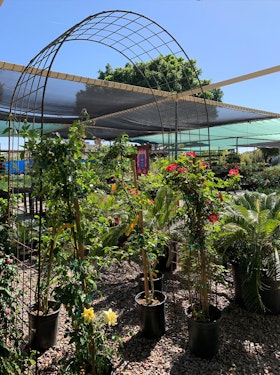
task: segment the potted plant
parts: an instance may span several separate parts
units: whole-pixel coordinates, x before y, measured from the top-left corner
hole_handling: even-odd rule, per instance
[[[56,253],[59,248],[57,241],[60,232],[57,232],[48,230],[47,234],[41,233],[40,259],[38,273],[35,301],[28,309],[29,325],[29,348],[43,352],[56,344],[58,323],[58,318],[61,306],[61,303],[53,298],[52,293],[57,274],[56,270],[57,266],[56,261]]]
[[[51,313],[56,313],[56,323],[59,310],[60,301],[51,301],[52,284],[57,276],[56,270],[58,265],[59,253],[63,249],[62,240],[65,248],[67,244],[69,254],[73,253],[76,258],[81,260],[84,256],[84,242],[80,206],[80,202],[89,189],[84,182],[83,174],[86,167],[83,163],[84,141],[84,131],[82,123],[78,121],[71,126],[69,133],[69,139],[65,140],[57,134],[47,136],[39,134],[27,124],[22,130],[21,135],[25,141],[22,158],[27,154],[32,161],[31,173],[33,186],[33,193],[40,202],[40,211],[38,219],[38,232],[37,239],[39,268],[35,302],[30,309],[30,318],[31,346],[44,351],[52,344],[45,342],[44,337],[42,344],[38,343],[40,331],[45,331],[37,321],[38,319],[45,321]],[[34,316],[36,316],[36,322],[33,323]],[[46,332],[50,331],[47,325]]]
[[[156,253],[161,239],[163,234],[151,228],[145,228],[143,222],[143,213],[141,209],[133,224],[134,228],[130,227],[134,232],[128,241],[136,250],[136,251],[140,249],[143,273],[144,291],[139,292],[135,297],[135,301],[138,308],[140,327],[140,331],[144,337],[153,339],[162,336],[165,332],[165,304],[167,296],[162,290],[155,289],[155,282],[158,275],[154,272],[153,263],[157,257]],[[152,249],[156,249],[155,253]]]
[[[153,338],[161,336],[165,331],[165,316],[164,309],[166,298],[166,294],[154,288],[154,273],[155,269],[151,266],[158,252],[158,245],[166,242],[167,235],[158,230],[151,225],[146,225],[145,218],[147,204],[148,205],[154,204],[152,200],[139,186],[136,170],[136,148],[129,143],[127,134],[121,134],[110,148],[105,158],[106,166],[111,168],[114,178],[114,183],[117,187],[116,194],[122,202],[127,214],[123,221],[121,220],[111,231],[124,239],[129,254],[139,257],[142,270],[143,282],[143,290],[134,298],[139,311],[140,325],[141,334],[146,337]]]
[[[148,174],[139,177],[139,185],[141,190],[149,193],[152,185],[153,198],[150,204],[147,204],[144,210],[144,224],[146,227],[153,228],[153,230],[162,232],[162,234],[166,236],[166,241],[159,245],[156,268],[157,272],[164,272],[173,270],[176,266],[176,262],[177,258],[176,253],[176,244],[178,237],[178,232],[177,232],[174,218],[178,207],[179,197],[171,188],[163,184],[163,174],[158,172],[163,168],[161,168],[164,161],[157,160],[151,164],[151,170],[149,170]]]
[[[84,138],[85,133],[83,124],[79,120],[70,126],[68,139],[63,139],[60,135],[38,136],[36,132],[27,126],[23,135],[28,139],[25,144],[24,153],[29,152],[33,163],[32,173],[35,177],[33,192],[40,200],[40,207],[38,243],[40,247],[39,252],[40,256],[36,307],[38,316],[45,316],[50,306],[49,295],[53,295],[55,300],[65,304],[72,325],[73,333],[77,327],[73,314],[75,310],[75,318],[81,318],[82,311],[76,309],[77,302],[86,309],[90,308],[90,303],[97,288],[98,269],[110,259],[109,251],[113,249],[104,246],[100,235],[108,230],[109,220],[103,213],[98,201],[93,199],[95,195],[99,179],[91,159],[86,157]],[[83,268],[87,268],[88,275],[83,280],[79,279]],[[77,354],[79,351],[79,343],[75,341]],[[95,374],[96,368],[92,365],[92,373]],[[74,283],[75,278],[81,282]],[[70,276],[69,285],[66,281]],[[72,299],[67,300],[70,294]],[[71,283],[70,293],[68,288]],[[38,328],[33,331],[38,332]]]
[[[238,302],[243,304],[249,311],[260,312],[269,312],[280,313],[280,265],[279,254],[280,246],[279,242],[280,226],[280,196],[276,193],[272,193],[268,194],[249,191],[245,191],[234,196],[234,200],[225,207],[222,223],[222,229],[218,237],[217,246],[224,259],[232,264],[236,291],[236,298]]]
[[[99,277],[96,264],[93,264],[93,258],[86,258],[81,262],[77,259],[70,262],[70,268],[68,264],[61,265],[61,275],[59,283],[55,289],[56,298],[60,300],[65,307],[68,317],[69,328],[67,329],[66,334],[70,338],[70,342],[74,344],[74,352],[70,360],[63,364],[67,374],[71,370],[71,374],[110,375],[113,369],[113,361],[115,353],[113,344],[118,338],[113,334],[112,327],[117,324],[117,313],[110,308],[106,311],[100,312],[96,311],[93,302],[97,295],[97,281]],[[98,264],[102,261],[104,266],[107,258],[100,257]]]
[[[188,318],[190,350],[199,357],[211,357],[216,354],[218,348],[219,326],[222,312],[212,303],[212,287],[218,277],[221,267],[214,244],[214,240],[218,229],[219,213],[226,197],[224,190],[232,188],[239,178],[239,172],[235,170],[230,171],[230,180],[224,180],[217,178],[209,166],[196,156],[194,152],[182,153],[172,164],[167,165],[165,173],[166,184],[181,194],[180,205],[177,211],[178,224],[184,234],[185,238],[181,248],[181,258],[182,266],[186,273],[186,280],[189,293],[189,307],[185,310]]]

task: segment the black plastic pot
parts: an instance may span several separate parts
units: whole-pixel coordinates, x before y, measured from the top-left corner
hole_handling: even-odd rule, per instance
[[[46,315],[38,315],[36,309],[36,304],[31,307],[28,312],[29,322],[29,345],[31,349],[43,352],[56,344],[57,334],[58,318],[60,309],[60,305],[55,302],[49,302],[50,312]]]
[[[188,307],[185,311],[188,321],[189,343],[190,351],[196,356],[202,358],[206,358],[210,359],[217,354],[219,347],[219,329],[221,321],[222,316],[220,310],[214,306],[211,305],[209,309],[211,320],[208,322],[203,321],[195,320],[191,317],[191,307]]]
[[[140,330],[142,335],[146,338],[153,339],[161,337],[165,332],[165,304],[167,296],[164,292],[156,290],[154,293],[154,297],[158,300],[156,303],[152,303],[147,305],[145,302],[145,292],[141,292],[136,295],[135,300],[138,309],[140,325]]]
[[[262,277],[262,282],[264,286],[260,291],[260,295],[263,303],[267,309],[268,310],[267,312],[271,314],[280,314],[280,281],[274,280],[266,275],[265,273]]]
[[[266,275],[264,270],[261,277],[261,281],[264,286],[258,290],[262,301],[267,310],[266,312],[272,314],[280,314],[280,281],[274,280]],[[243,267],[237,263],[232,263],[232,272],[234,284],[235,294],[235,300],[241,307],[246,308],[243,298],[243,286],[242,273],[240,267]]]
[[[162,272],[170,272],[175,270],[176,269],[177,261],[177,252],[176,245],[169,245],[171,246],[166,246],[164,249],[164,254],[159,256],[158,257],[158,262],[156,268],[158,270]]]

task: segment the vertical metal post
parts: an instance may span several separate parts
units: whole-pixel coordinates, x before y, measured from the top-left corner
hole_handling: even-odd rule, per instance
[[[178,102],[176,99],[175,104],[175,157],[177,160],[178,154]]]

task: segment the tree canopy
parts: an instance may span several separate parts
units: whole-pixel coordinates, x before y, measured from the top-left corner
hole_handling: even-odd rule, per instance
[[[123,67],[118,67],[113,69],[109,63],[105,66],[105,71],[99,70],[99,79],[111,81],[144,87],[149,87],[154,89],[172,92],[181,92],[185,91],[209,84],[211,81],[207,79],[201,79],[202,70],[197,67],[197,61],[192,59],[187,61],[182,57],[177,57],[171,54],[165,56],[161,55],[147,62],[141,62],[134,64],[128,63]],[[203,97],[207,99],[218,101],[222,101],[223,91],[219,89],[207,90],[202,93],[196,94],[197,97]]]

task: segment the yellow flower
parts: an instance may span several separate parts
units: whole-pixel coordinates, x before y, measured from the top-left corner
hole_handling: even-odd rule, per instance
[[[114,182],[111,186],[111,193],[112,193],[116,192],[117,188],[117,186]]]
[[[84,308],[84,310],[82,314],[81,315],[86,323],[90,323],[91,322],[95,319],[95,315],[92,307],[91,307],[88,309]]]
[[[111,308],[107,311],[104,311],[104,321],[106,324],[107,322],[109,326],[115,326],[117,324],[117,320],[118,316]]]

